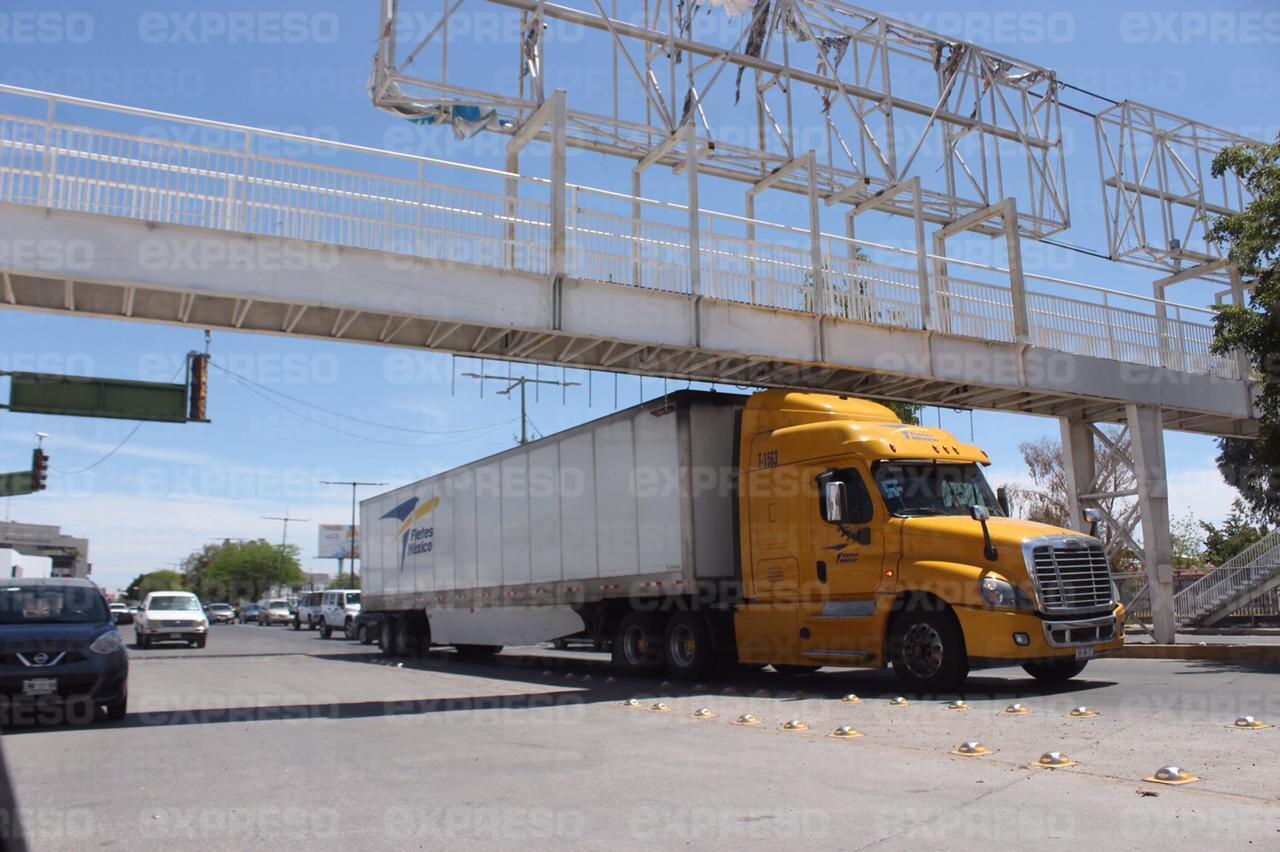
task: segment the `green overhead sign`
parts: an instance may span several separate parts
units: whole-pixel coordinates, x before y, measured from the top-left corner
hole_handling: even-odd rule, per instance
[[[174,384],[15,372],[6,374],[11,378],[9,409],[14,412],[183,423],[188,420],[188,388],[186,384]]]

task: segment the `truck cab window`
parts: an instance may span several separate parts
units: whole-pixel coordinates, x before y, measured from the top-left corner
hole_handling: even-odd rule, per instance
[[[863,478],[856,469],[840,469],[823,474],[817,478],[819,511],[823,521],[832,522],[827,515],[827,508],[823,495],[828,482],[844,482],[845,490],[844,524],[859,525],[870,523],[873,517],[873,508],[869,492]]]
[[[987,507],[993,516],[1002,515],[998,502],[977,464],[917,462],[880,462],[874,469],[875,482],[891,512],[897,516],[946,515],[968,515],[972,505]]]

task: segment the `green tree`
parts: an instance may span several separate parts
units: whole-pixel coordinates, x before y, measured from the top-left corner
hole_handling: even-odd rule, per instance
[[[1205,552],[1203,545],[1203,537],[1202,522],[1197,522],[1190,513],[1177,517],[1171,518],[1170,529],[1173,568],[1177,571],[1194,571],[1203,568]]]
[[[184,590],[184,577],[180,572],[169,570],[161,570],[141,574],[132,582],[126,590],[127,598],[140,601],[150,592],[159,591]]]
[[[1220,565],[1262,538],[1268,533],[1266,526],[1258,516],[1257,512],[1252,511],[1242,500],[1238,499],[1232,503],[1232,510],[1221,526],[1205,522],[1199,522],[1204,534],[1204,557],[1207,562],[1214,565]]]
[[[358,589],[362,588],[362,575],[358,574],[353,578],[352,574],[340,571],[333,580],[328,583],[328,588],[339,589]]]
[[[185,588],[191,591],[203,600],[216,599],[209,596],[216,590],[210,588],[207,576],[208,569],[226,542],[222,544],[208,543],[200,551],[194,551],[185,558],[182,564]]]
[[[239,597],[257,600],[274,586],[300,588],[307,583],[298,561],[299,549],[292,545],[283,548],[261,539],[255,541],[228,542],[221,546],[205,572],[205,580],[211,590],[215,590],[219,596],[228,599]]]
[[[1253,198],[1241,213],[1212,218],[1208,238],[1226,249],[1227,260],[1244,276],[1256,279],[1247,305],[1226,305],[1216,309],[1214,352],[1225,355],[1241,349],[1246,355],[1262,387],[1257,403],[1260,414],[1258,440],[1224,438],[1219,440],[1218,466],[1227,482],[1239,490],[1250,507],[1272,523],[1280,523],[1280,136],[1274,144],[1237,146],[1225,149],[1214,158],[1211,169],[1214,178],[1230,173],[1239,177]]]

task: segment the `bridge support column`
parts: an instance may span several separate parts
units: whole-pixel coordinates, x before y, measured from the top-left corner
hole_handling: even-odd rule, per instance
[[[1147,577],[1154,638],[1159,643],[1173,643],[1175,638],[1174,590],[1168,494],[1161,411],[1155,406],[1129,404],[1126,406],[1140,510],[1143,545],[1142,554]]]
[[[1095,470],[1095,453],[1093,435],[1087,422],[1060,417],[1061,442],[1068,511],[1067,524],[1072,529],[1084,532],[1088,530],[1089,524],[1084,521],[1082,497],[1094,490]]]

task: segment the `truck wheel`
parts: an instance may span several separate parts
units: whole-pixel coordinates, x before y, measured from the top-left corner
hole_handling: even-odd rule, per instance
[[[1022,666],[1027,673],[1040,682],[1050,684],[1062,683],[1080,674],[1086,667],[1088,661],[1077,661],[1073,659],[1067,660],[1029,663]]]
[[[915,689],[930,692],[947,692],[957,689],[968,675],[969,667],[963,636],[951,611],[919,611],[903,611],[894,622],[890,637],[889,649],[894,671],[898,678]]]
[[[372,640],[369,633],[368,626],[362,623],[357,629],[357,639],[360,644],[365,645],[370,644]]]
[[[395,655],[405,657],[418,657],[423,655],[429,645],[427,630],[418,618],[410,616],[403,616],[396,621],[394,640],[394,649]]]
[[[378,634],[378,643],[380,651],[385,655],[393,655],[394,651],[394,633],[395,619],[388,617],[384,617],[381,622]]]
[[[635,673],[650,673],[659,669],[663,662],[663,632],[658,616],[652,613],[629,612],[621,621],[612,648],[612,661],[614,665]]]
[[[709,627],[701,615],[685,612],[676,612],[671,615],[667,623],[664,638],[665,660],[670,675],[677,680],[696,680],[704,676],[715,667],[716,655]]]

